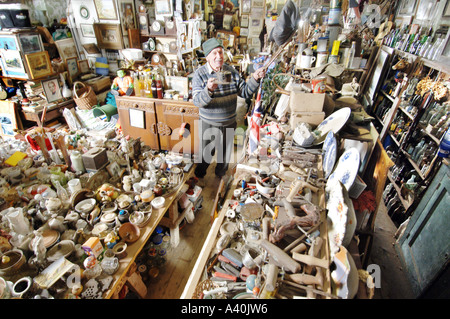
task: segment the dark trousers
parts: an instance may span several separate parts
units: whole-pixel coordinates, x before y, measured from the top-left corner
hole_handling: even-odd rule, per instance
[[[199,122],[199,135],[200,143],[198,164],[195,170],[195,175],[200,178],[204,177],[208,168],[215,154],[217,164],[215,168],[215,174],[220,177],[226,174],[229,164],[230,158],[234,148],[234,137],[236,126],[236,121],[228,125],[213,125],[201,120]]]

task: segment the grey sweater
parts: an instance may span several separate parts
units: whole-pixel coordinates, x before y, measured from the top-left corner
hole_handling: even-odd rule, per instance
[[[228,125],[232,123],[236,120],[237,95],[243,98],[249,98],[258,90],[259,83],[251,76],[247,82],[241,78],[238,72],[231,66],[224,64],[223,71],[230,71],[232,76],[231,83],[219,84],[218,88],[211,95],[206,86],[208,79],[215,76],[215,72],[209,67],[208,62],[195,71],[192,82],[192,92],[194,105],[198,106],[200,119],[214,125]]]

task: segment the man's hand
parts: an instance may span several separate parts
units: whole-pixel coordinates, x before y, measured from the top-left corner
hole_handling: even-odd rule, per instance
[[[253,73],[253,76],[256,81],[258,81],[265,76],[266,70],[264,67],[262,67],[258,69]]]
[[[207,83],[207,87],[210,92],[213,92],[218,86],[217,82],[215,78],[209,78]]]

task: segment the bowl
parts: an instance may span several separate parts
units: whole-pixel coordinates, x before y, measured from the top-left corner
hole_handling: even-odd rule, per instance
[[[63,240],[58,243],[48,250],[47,255],[47,260],[52,262],[57,260],[62,257],[66,258],[70,256],[74,250],[75,249],[75,245],[73,241],[69,240]]]
[[[165,198],[163,197],[157,197],[151,201],[152,205],[155,209],[158,209],[164,207],[165,203]]]
[[[119,235],[125,242],[130,243],[137,241],[140,235],[140,231],[139,227],[129,222],[122,224],[120,228],[119,229]]]
[[[86,214],[92,211],[96,204],[96,200],[93,198],[90,198],[83,200],[76,204],[75,209],[77,212]]]

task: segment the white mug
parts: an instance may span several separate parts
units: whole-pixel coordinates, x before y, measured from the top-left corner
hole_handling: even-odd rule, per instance
[[[328,58],[328,54],[326,53],[319,53],[318,52],[317,57],[316,67],[323,66],[321,65],[327,64]]]
[[[301,56],[300,64],[300,68],[311,68],[311,67],[313,63],[316,59],[314,56],[304,55]]]

